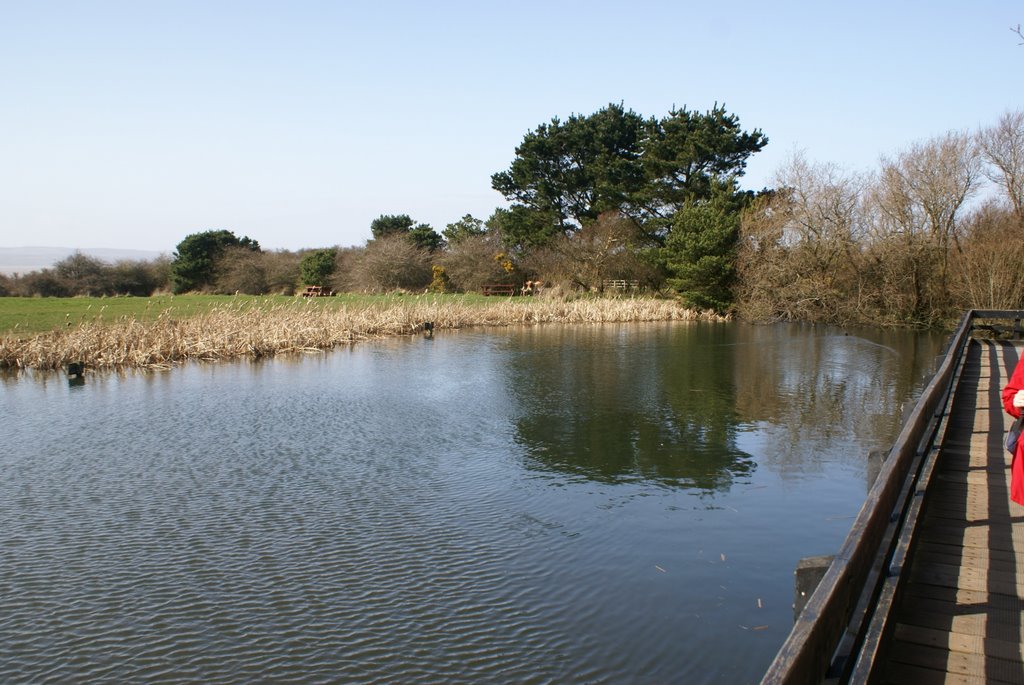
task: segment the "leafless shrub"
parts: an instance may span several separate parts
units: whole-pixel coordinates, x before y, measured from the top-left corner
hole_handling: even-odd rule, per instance
[[[454,288],[461,292],[478,292],[484,284],[503,283],[521,279],[512,261],[508,257],[498,235],[492,232],[465,236],[449,246],[441,261]]]
[[[356,286],[354,290],[362,292],[387,292],[399,290],[418,291],[425,289],[431,281],[432,275],[430,253],[417,247],[403,235],[380,237],[369,241],[353,268],[351,274]]]
[[[19,295],[28,296],[55,297],[67,297],[75,294],[69,282],[65,279],[59,277],[53,269],[42,269],[21,276],[17,281]]]
[[[981,308],[1014,309],[1024,307],[1024,217],[996,202],[989,202],[980,208],[965,222],[964,235],[959,249],[954,254],[953,268],[955,273],[953,295],[962,307]]]
[[[224,249],[217,261],[215,269],[215,278],[213,292],[224,294],[263,294],[267,292],[267,279],[265,262],[263,254],[244,247],[229,247]]]
[[[596,220],[570,235],[559,236],[546,246],[532,251],[523,257],[522,264],[528,275],[568,291],[578,290],[603,292],[605,282],[609,280],[637,281],[645,287],[656,288],[664,281],[663,276],[650,260],[644,258],[644,236],[635,221],[616,212],[605,212]]]
[[[295,293],[296,287],[299,280],[300,265],[301,257],[299,253],[286,250],[280,250],[271,252],[263,252],[262,257],[266,292],[273,294],[291,295]]]
[[[349,247],[347,248],[339,248],[335,257],[335,269],[328,282],[331,288],[337,292],[360,292],[364,289],[357,279],[357,267],[367,249],[363,247]]]
[[[147,297],[158,291],[168,289],[170,275],[169,268],[170,260],[166,257],[161,257],[150,261],[136,260],[122,260],[108,268],[108,284],[110,290],[105,294]]]

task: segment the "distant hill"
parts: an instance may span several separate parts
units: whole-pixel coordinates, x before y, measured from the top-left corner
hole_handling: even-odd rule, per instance
[[[16,273],[22,274],[51,267],[57,262],[73,254],[77,251],[109,263],[125,260],[150,260],[159,257],[162,253],[154,251],[105,248],[26,247],[0,247],[0,273],[9,275]]]

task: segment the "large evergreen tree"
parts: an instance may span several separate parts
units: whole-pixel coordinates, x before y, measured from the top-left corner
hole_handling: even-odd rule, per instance
[[[556,118],[526,134],[509,169],[492,176],[492,187],[502,193],[512,206],[494,217],[504,239],[512,246],[526,250],[551,244],[559,236],[570,236],[593,224],[602,212],[614,212],[635,222],[669,274],[671,282],[691,304],[721,310],[730,307],[739,212],[750,195],[739,191],[736,179],[744,174],[748,158],[768,144],[761,130],[743,131],[737,117],[717,104],[706,113],[674,108],[664,117],[647,119],[614,103],[589,116],[574,115],[564,122]]]
[[[616,210],[627,204],[632,195],[643,188],[644,178],[640,160],[642,149],[644,121],[638,114],[619,105],[612,104],[592,115],[572,115],[564,123],[557,118],[526,134],[509,169],[492,175],[492,186],[513,203],[507,215],[503,217],[502,230],[507,239],[526,246],[542,244],[560,233],[571,233],[593,220],[603,211]]]
[[[722,185],[743,176],[748,158],[767,144],[767,138],[758,130],[743,132],[736,116],[727,113],[723,107],[717,105],[704,114],[685,109],[673,109],[665,118],[648,120],[643,159],[645,182],[641,190],[631,196],[630,210],[636,218],[656,230],[662,230],[671,225],[676,213],[685,207],[708,200],[725,190]]]
[[[617,211],[636,220],[651,235],[663,238],[670,228],[674,214],[684,206],[711,198],[713,183],[743,175],[748,157],[763,148],[768,139],[758,130],[746,132],[741,129],[738,118],[717,105],[705,113],[673,108],[666,117],[645,119],[620,105],[611,104],[589,116],[573,115],[563,122],[556,118],[526,134],[509,169],[492,175],[492,186],[513,203],[502,219],[502,233],[513,244],[529,247],[544,244],[560,233],[571,234],[594,220],[604,211]]]
[[[258,242],[245,236],[238,238],[233,232],[226,230],[212,230],[189,235],[178,244],[170,268],[172,288],[174,293],[180,293],[202,289],[212,284],[216,276],[216,262],[228,247],[239,247],[259,252],[260,248]]]

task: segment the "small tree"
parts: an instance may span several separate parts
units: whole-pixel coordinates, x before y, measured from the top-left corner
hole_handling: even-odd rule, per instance
[[[109,268],[107,264],[99,259],[77,252],[72,255],[56,263],[53,268],[56,278],[64,281],[69,292],[74,294],[98,296],[108,294],[109,289]]]
[[[1024,280],[1020,276],[1020,265],[1024,263],[1024,241],[1012,238],[1024,232],[1024,217],[993,200],[979,207],[965,222],[964,235],[960,248],[953,254],[953,267],[955,271],[951,280],[960,307],[987,309],[1015,309],[1024,306]]]
[[[487,231],[482,220],[474,218],[471,214],[466,214],[462,218],[455,222],[448,224],[442,233],[443,237],[449,245],[454,245],[466,238],[482,235]]]
[[[677,212],[663,251],[667,268],[672,275],[667,281],[689,305],[724,312],[733,305],[733,287],[736,271],[735,255],[740,221],[740,216],[733,199],[721,191],[713,200],[684,207]]]
[[[407,235],[408,239],[418,248],[426,250],[429,252],[434,252],[442,248],[444,244],[444,239],[427,224],[417,224]]]
[[[432,267],[432,279],[428,288],[429,292],[440,293],[450,292],[450,280],[444,268],[438,264]]]
[[[407,214],[399,215],[382,215],[371,222],[370,228],[373,239],[378,239],[390,236],[407,234],[415,226],[415,221]]]
[[[427,250],[431,252],[441,248],[444,243],[444,239],[427,224],[421,223],[417,224],[409,215],[403,214],[399,215],[382,215],[371,223],[371,233],[374,240],[396,236],[402,236],[409,240],[415,247]]]
[[[300,274],[303,284],[317,286],[326,286],[336,267],[337,249],[321,249],[308,254],[300,261]]]

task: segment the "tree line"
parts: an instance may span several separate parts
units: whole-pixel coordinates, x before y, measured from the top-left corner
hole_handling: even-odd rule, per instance
[[[748,159],[769,142],[760,129],[743,130],[737,117],[718,104],[704,112],[674,108],[662,117],[644,117],[617,103],[590,114],[551,119],[525,134],[508,168],[491,176],[492,187],[509,202],[485,220],[467,214],[439,231],[404,214],[383,214],[369,225],[371,237],[363,246],[264,251],[256,240],[221,229],[186,235],[170,259],[107,265],[79,253],[42,272],[0,280],[0,294],[148,294],[152,291],[291,294],[304,285],[320,285],[339,291],[473,292],[492,282],[513,285],[540,279],[554,292],[601,291],[611,281],[634,283],[650,292],[677,296],[693,307],[735,312],[748,319],[936,325],[952,319],[965,307],[1024,307],[1024,289],[1015,273],[1018,256],[1024,251],[1024,112],[1010,112],[979,132],[952,132],[916,143],[880,160],[877,171],[853,172],[795,154],[778,172],[771,187],[755,192],[739,187]]]
[[[996,123],[974,132],[952,132],[912,143],[894,155],[881,158],[877,170],[857,173],[795,155],[778,171],[774,190],[760,195],[743,214],[736,255],[737,283],[734,293],[736,311],[755,320],[793,319],[839,323],[870,323],[929,326],[951,321],[965,308],[1024,308],[1024,279],[1020,278],[1024,249],[1024,110],[1005,113]]]

